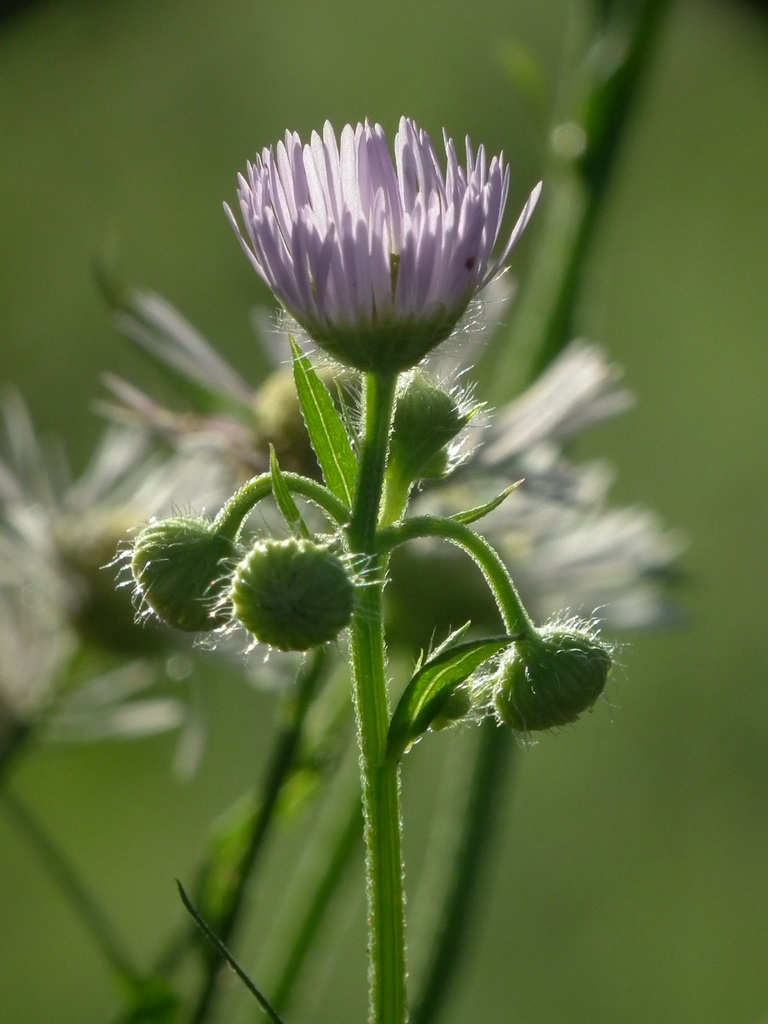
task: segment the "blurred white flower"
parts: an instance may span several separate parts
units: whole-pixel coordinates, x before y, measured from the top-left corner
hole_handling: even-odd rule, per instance
[[[477,525],[501,553],[534,616],[542,620],[564,610],[587,617],[595,616],[615,627],[643,627],[667,621],[674,613],[663,584],[674,573],[673,566],[684,545],[680,536],[664,529],[657,516],[645,508],[611,508],[608,500],[614,472],[603,462],[575,463],[563,454],[563,444],[599,422],[627,410],[634,400],[620,382],[621,374],[597,346],[576,340],[561,354],[529,389],[480,424],[462,464],[448,480],[424,489],[413,509],[445,514],[489,500],[516,479],[523,482],[504,502]],[[457,555],[445,549],[439,558],[453,562]],[[435,545],[421,544],[435,556]]]
[[[151,451],[148,432],[108,427],[87,470],[78,478],[72,478],[60,448],[44,446],[37,437],[23,401],[10,391],[0,405],[4,438],[0,456],[0,754],[30,730],[61,736],[123,736],[144,734],[179,725],[186,715],[179,699],[146,694],[161,676],[167,676],[167,660],[178,656],[177,637],[136,624],[128,590],[115,590],[115,573],[106,567],[114,558],[118,544],[153,515],[166,513],[180,502],[217,508],[230,491],[220,466],[199,452],[164,455]]]

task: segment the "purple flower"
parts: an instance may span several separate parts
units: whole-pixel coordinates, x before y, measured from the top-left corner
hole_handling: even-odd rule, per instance
[[[304,146],[296,133],[286,133],[284,142],[265,150],[239,179],[238,193],[247,239],[240,230],[229,207],[226,212],[254,268],[311,338],[338,361],[364,371],[393,372],[411,368],[451,333],[475,294],[500,272],[525,227],[539,197],[540,185],[533,190],[500,254],[494,258],[509,187],[509,169],[501,155],[488,161],[482,145],[475,154],[467,139],[465,168],[459,163],[453,141],[445,135],[446,169],[444,173],[428,134],[403,117],[394,144],[394,161],[382,127],[368,123],[344,126],[339,144],[329,123]]]

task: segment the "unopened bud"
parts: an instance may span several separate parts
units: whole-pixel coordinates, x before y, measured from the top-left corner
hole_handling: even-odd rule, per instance
[[[258,641],[281,650],[308,650],[333,639],[349,624],[353,613],[355,592],[354,584],[342,559],[327,547],[308,540],[294,539],[279,541],[269,539],[256,544],[239,564],[233,576],[231,592],[232,614]]]
[[[222,599],[227,585],[227,565],[236,557],[236,548],[232,541],[214,531],[209,521],[188,517],[175,517],[153,523],[144,528],[136,539],[131,556],[131,568],[141,600],[166,624],[184,631],[210,631],[229,621],[229,613]]]
[[[411,481],[421,478],[442,477],[450,467],[447,447],[469,421],[471,415],[449,391],[422,370],[414,370],[398,397],[393,423],[390,453],[390,459],[400,475]]]
[[[593,705],[604,689],[612,663],[609,647],[586,629],[562,627],[545,630],[534,639],[518,641],[514,655],[502,665],[495,701],[499,716],[510,727],[523,732],[543,730],[572,722]]]
[[[472,708],[472,699],[469,691],[466,687],[460,686],[453,690],[440,707],[430,724],[429,728],[433,730],[441,730],[451,727],[468,715]]]

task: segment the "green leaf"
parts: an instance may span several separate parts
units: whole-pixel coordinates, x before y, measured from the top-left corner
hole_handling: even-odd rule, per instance
[[[393,714],[388,735],[387,753],[390,758],[399,759],[410,744],[426,731],[444,708],[459,686],[486,660],[515,641],[517,637],[503,636],[465,642],[448,647],[447,643],[465,630],[466,626],[450,637],[427,662],[418,669],[408,684]]]
[[[302,353],[295,341],[291,339],[293,358],[294,379],[310,439],[328,487],[335,495],[351,507],[355,493],[358,464],[346,427],[329,391],[314,369],[308,357]]]
[[[494,498],[482,505],[455,514],[450,517],[453,521],[458,522],[464,525],[468,525],[482,518],[500,506],[503,502],[523,481],[522,479],[515,482]]]
[[[199,913],[181,884],[177,879],[176,884],[183,904],[190,915],[201,930],[214,946],[219,954],[223,958],[249,991],[256,999],[264,1012],[274,1024],[284,1024],[281,1017],[231,953]]]
[[[304,521],[280,469],[274,446],[270,445],[270,467],[272,490],[279,509],[291,529],[294,536],[306,539],[310,539],[310,533]]]

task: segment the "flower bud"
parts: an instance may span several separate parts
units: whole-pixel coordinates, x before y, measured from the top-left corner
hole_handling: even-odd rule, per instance
[[[333,639],[349,624],[353,612],[355,591],[353,582],[341,558],[325,546],[303,539],[279,541],[268,539],[255,545],[236,568],[232,581],[231,596],[233,615],[258,641],[281,650],[308,650]]]
[[[227,584],[227,562],[233,560],[237,552],[234,544],[230,539],[215,532],[208,521],[189,517],[175,517],[153,523],[144,528],[136,539],[131,556],[131,568],[141,599],[166,624],[184,631],[210,631],[229,621],[229,612],[222,600]]]
[[[438,731],[451,727],[468,715],[472,708],[472,699],[468,688],[461,686],[452,690],[429,725],[430,730]]]
[[[609,647],[586,629],[566,627],[543,630],[536,638],[518,641],[513,656],[503,664],[495,697],[496,709],[502,720],[512,728],[524,732],[548,729],[575,721],[583,712],[591,707],[603,691],[612,663]]]
[[[472,415],[462,410],[456,397],[426,373],[416,369],[398,397],[393,423],[390,452],[390,459],[399,476],[411,482],[417,479],[444,476],[449,467],[449,457],[447,446],[465,426]]]
[[[294,381],[293,370],[289,367],[281,367],[267,377],[254,397],[253,412],[256,429],[256,445],[268,459],[269,447],[273,446],[278,455],[282,468],[320,479],[321,475],[304,419]],[[314,369],[323,383],[327,385],[336,404],[341,408],[343,395],[355,384],[356,374],[342,367],[320,365]]]

